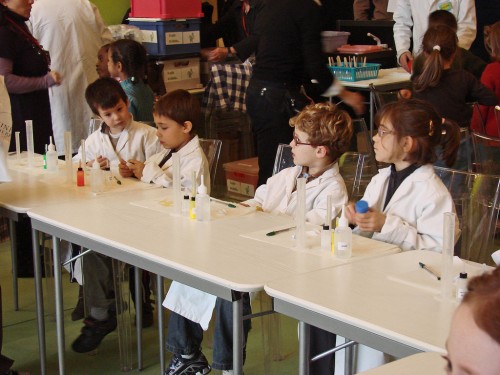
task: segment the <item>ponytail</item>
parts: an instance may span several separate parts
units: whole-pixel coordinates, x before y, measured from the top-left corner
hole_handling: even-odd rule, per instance
[[[442,119],[444,120],[442,124],[443,130],[441,134],[441,140],[440,142],[442,150],[441,158],[445,163],[448,167],[452,167],[456,160],[459,147],[460,143],[460,128],[456,122],[446,119]]]
[[[429,87],[436,87],[440,82],[443,70],[443,63],[440,51],[440,47],[437,45],[426,59],[423,66],[422,73],[415,78],[413,86],[415,91],[419,92],[423,91]]]

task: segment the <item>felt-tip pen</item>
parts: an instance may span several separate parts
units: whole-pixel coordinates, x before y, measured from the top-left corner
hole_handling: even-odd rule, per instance
[[[419,266],[426,271],[435,277],[436,277],[439,282],[441,279],[441,278],[435,271],[431,269],[423,263],[421,262],[419,262]]]
[[[295,226],[291,227],[278,230],[273,231],[266,233],[266,236],[273,236],[277,234],[285,232],[290,230],[295,229]]]

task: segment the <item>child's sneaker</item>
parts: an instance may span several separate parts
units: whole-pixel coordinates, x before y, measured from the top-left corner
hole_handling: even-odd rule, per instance
[[[86,318],[84,321],[84,327],[82,328],[80,336],[73,342],[72,347],[73,350],[78,353],[87,353],[97,348],[104,337],[111,332],[115,330],[117,326],[116,315],[110,314],[109,318],[104,321],[99,321],[91,317]]]
[[[211,369],[206,358],[200,350],[199,352],[189,359],[183,358],[179,355],[175,355],[172,359],[168,369],[166,370],[165,375],[204,375],[209,373]]]

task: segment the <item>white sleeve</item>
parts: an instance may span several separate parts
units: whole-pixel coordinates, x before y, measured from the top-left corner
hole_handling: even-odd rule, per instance
[[[396,49],[398,62],[400,56],[405,52],[409,51],[412,34],[413,20],[411,10],[410,0],[397,0],[397,4],[396,8],[394,12],[393,18],[395,22],[393,30],[394,30],[394,38]]]
[[[327,208],[327,200],[329,195],[333,196],[332,197],[332,218],[336,217],[341,211],[344,204],[347,204],[348,200],[347,192],[339,186],[339,184],[332,182],[329,186],[329,188],[322,191],[316,198],[313,203],[313,208],[306,213],[306,221],[316,225],[320,225],[324,224],[326,218]]]
[[[101,15],[100,14],[99,9],[92,2],[91,4],[97,28],[101,37],[101,41],[102,45],[113,42],[113,39],[111,31],[109,29],[106,25]]]
[[[169,177],[163,169],[158,166],[158,162],[157,158],[153,158],[149,160],[146,160],[142,175],[141,180],[146,183],[154,183],[162,186],[167,187],[171,186],[172,182],[172,178]]]
[[[460,2],[457,17],[456,15],[458,26],[457,34],[458,40],[458,45],[463,48],[468,50],[474,41],[476,37],[477,30],[476,23],[476,11],[475,4],[474,0],[464,0]]]
[[[258,206],[262,207],[265,197],[267,193],[267,184],[263,184],[258,187],[253,198],[243,202],[243,203],[247,204],[252,207],[256,207]]]

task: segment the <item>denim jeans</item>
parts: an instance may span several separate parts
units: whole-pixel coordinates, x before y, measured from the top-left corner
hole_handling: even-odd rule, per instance
[[[213,362],[212,367],[219,370],[228,370],[233,369],[233,315],[232,302],[219,298],[216,299],[215,310],[216,323],[214,336]],[[189,355],[201,350],[201,344],[203,337],[203,330],[199,324],[191,321],[176,313],[171,312],[166,341],[166,349],[177,355]],[[251,314],[251,309],[249,295],[248,293],[242,293],[243,305],[243,315]],[[243,322],[243,347],[246,348],[246,343],[251,326],[251,321],[248,319]],[[247,354],[245,348],[243,354],[243,362]]]

